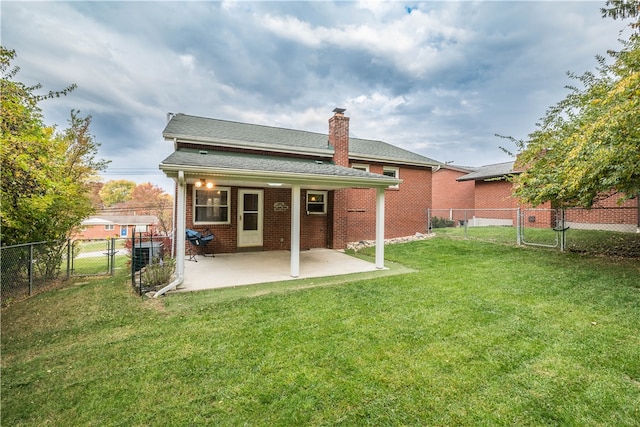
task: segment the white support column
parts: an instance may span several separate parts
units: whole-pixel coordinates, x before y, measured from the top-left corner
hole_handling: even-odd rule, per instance
[[[299,277],[300,265],[300,226],[301,196],[300,185],[294,184],[291,190],[291,248],[290,273],[291,277]]]
[[[384,269],[384,240],[385,218],[385,188],[377,188],[376,201],[376,240],[375,263],[377,269]]]
[[[160,296],[182,284],[184,280],[185,260],[186,208],[186,183],[183,171],[179,171],[177,183],[177,203],[176,216],[174,222],[174,230],[176,265],[176,279],[155,293],[154,298],[158,298]]]
[[[185,260],[185,245],[186,223],[186,183],[183,171],[179,171],[177,191],[177,208],[174,233],[176,241],[176,272],[178,277],[183,278],[184,276]]]

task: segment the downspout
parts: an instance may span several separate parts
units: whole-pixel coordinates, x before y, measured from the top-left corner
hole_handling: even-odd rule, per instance
[[[183,171],[178,171],[177,202],[177,210],[175,220],[174,234],[176,242],[176,279],[172,282],[158,291],[154,296],[156,298],[175,288],[183,283],[184,279],[185,253],[186,199],[186,184]]]

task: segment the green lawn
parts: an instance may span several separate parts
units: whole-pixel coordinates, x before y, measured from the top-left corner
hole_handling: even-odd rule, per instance
[[[142,425],[519,425],[631,426],[640,424],[640,262],[467,241],[435,238],[386,248],[386,257],[417,272],[357,280],[318,279],[169,296],[161,300],[135,297],[123,272],[110,279],[81,279],[60,290],[45,293],[2,309],[2,360],[1,395],[3,425]]]
[[[597,255],[617,256],[640,259],[640,234],[636,233],[592,230],[568,229],[565,234],[566,244],[566,251]],[[459,227],[437,228],[432,230],[438,237],[463,238],[470,240],[478,240],[513,245],[517,245],[517,231],[515,227],[499,226],[487,226],[485,227]],[[549,228],[539,228],[525,227],[522,231],[522,239],[524,244],[559,247],[559,233]]]

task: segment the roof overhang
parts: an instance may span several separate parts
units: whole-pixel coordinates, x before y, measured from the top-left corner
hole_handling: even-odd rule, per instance
[[[432,167],[442,165],[438,162],[425,162],[406,159],[401,159],[389,157],[372,155],[370,154],[365,154],[349,153],[349,159],[365,163],[376,162],[382,163],[403,165],[407,166],[426,167]]]
[[[181,170],[188,184],[201,179],[210,180],[218,185],[272,187],[289,187],[296,185],[311,189],[333,189],[359,187],[366,188],[384,188],[400,184],[401,180],[383,175],[371,173],[337,165],[329,162],[269,156],[259,156],[247,154],[217,152],[202,154],[195,150],[178,150],[162,162],[159,167],[170,178],[177,179]]]
[[[459,182],[470,181],[494,181],[507,180],[513,176],[518,174],[521,172],[516,171],[508,174],[485,175],[477,176],[472,176],[475,174],[469,174],[458,178],[455,180]]]

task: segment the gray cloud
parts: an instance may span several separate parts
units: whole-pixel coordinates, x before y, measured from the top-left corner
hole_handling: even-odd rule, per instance
[[[18,51],[17,64],[23,69],[17,77],[28,83],[42,82],[46,90],[62,88],[74,82],[80,87],[65,99],[50,100],[42,105],[47,122],[65,126],[71,107],[93,116],[93,131],[101,145],[101,155],[113,161],[111,173],[106,179],[125,177],[141,182],[146,179],[172,189],[156,168],[173,147],[161,138],[167,111],[324,132],[333,107],[347,107],[353,136],[385,140],[439,160],[473,166],[509,160],[498,147],[506,142],[495,137],[495,132],[524,139],[547,108],[564,97],[567,71],[583,72],[596,67],[595,55],[617,47],[618,32],[626,23],[600,18],[599,3],[587,2],[360,2],[2,2],[2,44]]]

